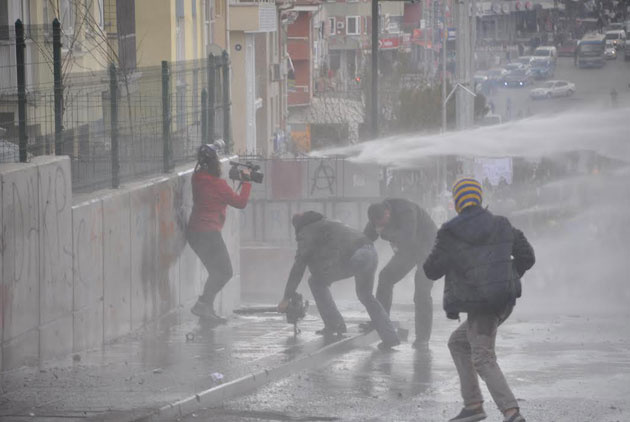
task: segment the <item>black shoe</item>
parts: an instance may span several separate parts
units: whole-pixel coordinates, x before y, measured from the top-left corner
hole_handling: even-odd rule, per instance
[[[394,342],[387,342],[389,343],[384,342],[380,342],[377,346],[378,349],[385,352],[389,352],[394,351],[393,347],[400,345],[400,341],[396,341]]]
[[[335,327],[325,326],[325,327],[321,329],[316,331],[315,333],[319,335],[329,336],[330,335],[335,335],[339,336],[347,332],[347,328],[346,328],[345,324]]]
[[[475,409],[465,409],[467,408],[462,409],[460,413],[454,418],[449,420],[449,422],[474,422],[483,420],[487,418],[487,416],[484,411],[483,407],[479,407]]]

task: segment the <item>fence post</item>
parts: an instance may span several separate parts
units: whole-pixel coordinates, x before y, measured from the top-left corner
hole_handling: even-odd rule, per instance
[[[61,51],[61,25],[58,19],[56,18],[52,22],[53,32],[53,62],[54,84],[54,110],[55,132],[55,155],[61,155],[63,151],[63,96]]]
[[[215,90],[216,74],[215,59],[214,55],[210,54],[207,60],[207,92],[208,96],[207,98],[208,110],[207,114],[208,118],[207,123],[207,134],[206,143],[214,143],[215,119]]]
[[[231,139],[230,122],[230,94],[229,58],[228,53],[224,50],[222,54],[222,67],[223,79],[222,83],[223,93],[223,134],[227,152],[232,152],[233,148]]]
[[[111,134],[111,151],[112,173],[112,188],[118,188],[120,184],[119,175],[120,166],[119,159],[118,128],[118,118],[117,114],[118,110],[117,99],[117,91],[118,87],[117,83],[116,66],[112,63],[109,70],[110,76],[110,112]]]
[[[18,103],[19,140],[19,162],[27,162],[27,146],[28,138],[26,128],[26,118],[25,67],[25,49],[24,26],[21,20],[19,19],[15,22],[16,42],[16,51]]]
[[[207,91],[204,87],[201,92],[201,130],[202,134],[201,139],[201,144],[208,143],[207,138],[208,140],[208,135],[207,131],[208,127],[207,122],[208,124],[208,110],[207,95]]]
[[[162,61],[162,115],[163,153],[163,172],[168,173],[171,169],[172,152],[170,132],[171,130],[171,119],[170,100],[169,83],[170,79],[168,63],[167,61]]]

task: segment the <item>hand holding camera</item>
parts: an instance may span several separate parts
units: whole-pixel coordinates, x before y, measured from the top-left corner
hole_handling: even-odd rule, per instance
[[[250,162],[242,163],[231,161],[230,162],[231,167],[228,175],[231,180],[246,181],[251,181],[257,183],[262,183],[263,179],[263,173],[259,171],[260,166]]]

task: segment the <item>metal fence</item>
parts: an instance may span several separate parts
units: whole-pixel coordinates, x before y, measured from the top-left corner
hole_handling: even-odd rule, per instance
[[[193,160],[198,146],[219,138],[224,139],[227,150],[231,151],[229,92],[229,58],[226,52],[200,60],[177,62],[162,62],[161,66],[133,68],[118,65],[115,60],[97,70],[84,71],[68,64],[72,62],[72,47],[62,45],[62,31],[56,19],[50,27],[25,27],[19,20],[14,27],[4,28],[0,33],[6,35],[0,55],[3,59],[0,70],[0,163],[28,161],[31,157],[46,154],[68,155],[71,159],[73,191],[87,191],[109,186],[116,188],[122,183],[136,178],[169,171],[177,164]]]

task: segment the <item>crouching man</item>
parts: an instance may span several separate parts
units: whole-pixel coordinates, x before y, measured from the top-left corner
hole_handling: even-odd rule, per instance
[[[494,215],[482,206],[482,191],[480,183],[473,179],[460,179],[453,187],[453,198],[458,215],[446,223],[439,229],[434,247],[423,266],[426,275],[429,279],[436,280],[445,275],[445,283],[443,305],[448,318],[459,319],[459,313],[467,313],[467,320],[452,333],[448,345],[460,379],[461,391],[465,408],[449,422],[474,422],[486,419],[477,374],[481,377],[507,422],[525,422],[519,411],[518,404],[496,360],[495,343],[498,326],[508,318],[521,292],[520,278],[535,262],[534,251],[522,232],[512,227],[507,218]]]
[[[400,344],[396,331],[386,312],[373,295],[374,275],[379,261],[373,243],[359,231],[353,229],[339,222],[327,220],[322,214],[314,211],[309,211],[293,216],[292,222],[295,229],[297,244],[296,256],[286,285],[283,299],[278,306],[278,312],[286,312],[289,300],[295,293],[307,266],[310,271],[309,285],[325,327],[317,332],[321,334],[340,334],[346,332],[346,325],[332,297],[329,287],[333,282],[354,276],[357,297],[365,307],[382,341],[379,345],[380,350],[386,350]]]

